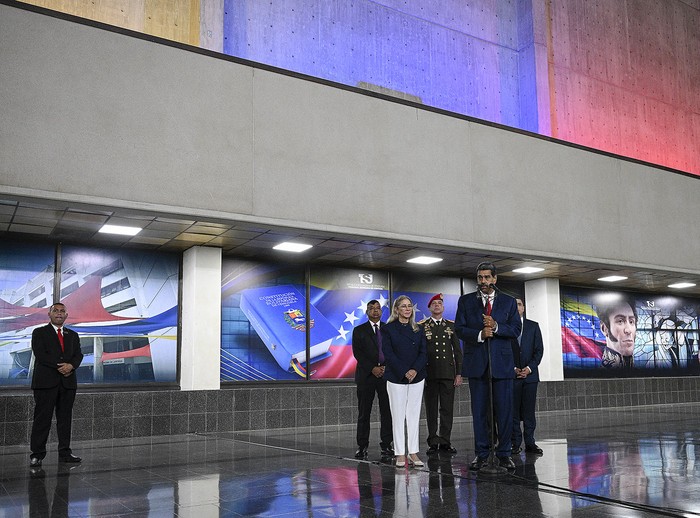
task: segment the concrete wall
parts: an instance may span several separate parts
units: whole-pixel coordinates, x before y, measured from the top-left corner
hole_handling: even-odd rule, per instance
[[[518,93],[521,69],[525,63],[519,59],[518,30],[518,5],[498,0],[443,0],[432,2],[393,0],[324,1],[296,0],[285,4],[235,0],[225,2],[223,53],[354,86],[365,83],[412,95],[428,105],[514,126],[521,127]]]
[[[95,2],[52,0],[25,0],[26,3],[71,14],[77,16],[184,43],[195,45],[200,44],[200,20],[202,23],[201,32],[205,32],[206,22],[212,23],[211,11],[217,3],[223,4],[223,0],[169,0],[162,2],[143,0],[103,0]],[[209,40],[202,37],[202,44]],[[220,4],[217,10],[221,10]]]
[[[333,81],[410,97],[427,105],[523,129],[700,175],[700,0],[619,0],[615,1],[571,0],[353,0],[261,2],[256,0],[171,0],[165,3],[140,0],[102,0],[98,2],[67,2],[60,0],[24,0],[32,4]]]
[[[3,155],[0,165],[0,192],[119,206],[152,208],[195,217],[217,217],[355,234],[430,242],[480,250],[540,255],[699,273],[700,240],[692,239],[700,214],[696,178],[663,173],[651,168],[420,109],[253,68],[13,8],[0,5],[0,97],[0,134]],[[451,207],[450,216],[434,227],[434,206]],[[441,182],[445,189],[424,189],[427,178]],[[397,218],[396,213],[409,210],[411,218]]]
[[[550,135],[573,142],[700,174],[700,2],[696,0],[625,0],[600,2],[588,0],[537,0],[551,5],[551,32],[549,44],[551,59],[550,78],[552,82],[550,110],[558,121]]]

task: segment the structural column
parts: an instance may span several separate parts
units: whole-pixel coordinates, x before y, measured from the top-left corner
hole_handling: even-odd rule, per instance
[[[544,349],[543,359],[539,367],[541,381],[556,381],[563,380],[563,369],[559,283],[558,279],[544,278],[525,282],[525,293],[526,317],[538,322],[543,335]]]
[[[220,388],[221,313],[221,276],[222,250],[214,247],[193,247],[183,253],[182,307],[181,314],[181,371],[180,382],[182,390],[215,390]]]

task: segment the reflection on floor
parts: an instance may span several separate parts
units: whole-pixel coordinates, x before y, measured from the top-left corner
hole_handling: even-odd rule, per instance
[[[14,446],[2,449],[0,475],[0,517],[31,516],[172,516],[205,518],[211,516],[370,516],[503,517],[700,516],[700,404],[540,414],[537,433],[538,443],[545,451],[542,457],[521,454],[514,457],[517,468],[514,474],[485,475],[470,472],[472,435],[470,421],[458,422],[452,440],[459,452],[456,456],[423,457],[426,467],[397,469],[393,465],[380,463],[378,443],[368,461],[354,460],[354,428],[296,432],[290,431],[254,434],[189,435],[143,439],[80,442],[73,445],[76,453],[85,459],[80,466],[58,465],[55,451],[45,458],[43,469],[30,471],[27,452]],[[373,429],[372,440],[379,434]]]

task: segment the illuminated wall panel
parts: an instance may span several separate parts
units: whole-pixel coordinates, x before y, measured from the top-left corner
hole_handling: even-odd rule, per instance
[[[32,0],[34,4],[336,82],[383,92],[446,110],[547,135],[597,149],[700,175],[700,7],[696,1],[621,0],[615,1],[573,0],[423,0],[345,1],[290,0],[267,2],[252,0],[107,0],[87,3],[62,0]]]
[[[551,1],[552,25],[551,44],[554,59],[551,72],[555,78],[555,90],[551,110],[555,112],[559,127],[552,130],[552,136],[595,148],[695,173],[700,175],[700,137],[698,121],[700,105],[700,12],[697,5],[679,1],[632,0],[615,2],[595,2],[588,0]]]
[[[86,2],[66,0],[25,0],[25,3],[55,10],[88,19],[93,20],[128,29],[143,32],[144,28],[145,8],[145,0],[110,0],[98,2]]]
[[[71,0],[26,0],[25,3],[56,10],[81,17],[191,45],[200,45],[200,0],[109,0],[88,2]],[[207,13],[211,13],[212,9],[210,0],[202,0],[208,7]]]
[[[354,86],[386,88],[428,105],[514,126],[520,127],[519,84],[521,76],[534,80],[534,76],[518,73],[524,62],[519,62],[515,3],[483,0],[466,5],[462,2],[435,2],[424,8],[420,3],[397,2],[383,6],[373,2],[329,2],[295,1],[266,3],[251,1],[225,0],[224,5],[224,53]]]
[[[226,53],[355,86],[378,85],[432,106],[536,132],[613,153],[692,172],[700,171],[700,144],[697,108],[700,104],[699,10],[681,2],[660,3],[646,0],[630,0],[626,2],[594,2],[589,0],[504,2],[500,1],[460,2],[394,2],[314,3],[302,0],[271,4],[230,0],[225,1],[224,49]],[[547,48],[551,58],[542,65]]]

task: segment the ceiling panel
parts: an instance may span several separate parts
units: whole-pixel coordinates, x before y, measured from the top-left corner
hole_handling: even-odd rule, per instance
[[[562,284],[627,289],[698,296],[700,291],[700,276],[681,275],[661,269],[655,271],[546,258],[514,256],[503,254],[487,254],[477,251],[401,241],[369,239],[365,236],[350,236],[316,230],[277,228],[254,223],[214,220],[209,221],[189,219],[161,213],[147,213],[141,210],[118,209],[22,199],[7,199],[0,199],[0,232],[6,237],[44,238],[76,244],[95,244],[103,246],[125,246],[167,251],[183,251],[193,246],[204,245],[221,247],[226,255],[248,258],[329,264],[336,266],[399,270],[437,275],[471,276],[478,263],[489,259],[497,265],[503,278],[512,281],[551,277],[558,278]],[[144,227],[140,233],[133,237],[102,234],[97,231],[104,223]],[[312,249],[297,256],[273,250],[273,246],[285,240],[295,240],[314,245]],[[429,255],[443,258],[442,262],[432,265],[413,265],[404,261],[419,255]],[[512,273],[512,269],[524,266],[538,266],[544,268],[544,272],[528,275]],[[676,292],[667,288],[668,284],[679,281],[695,282],[699,286]],[[613,274],[628,277],[625,281],[613,284],[596,281],[600,277]]]

